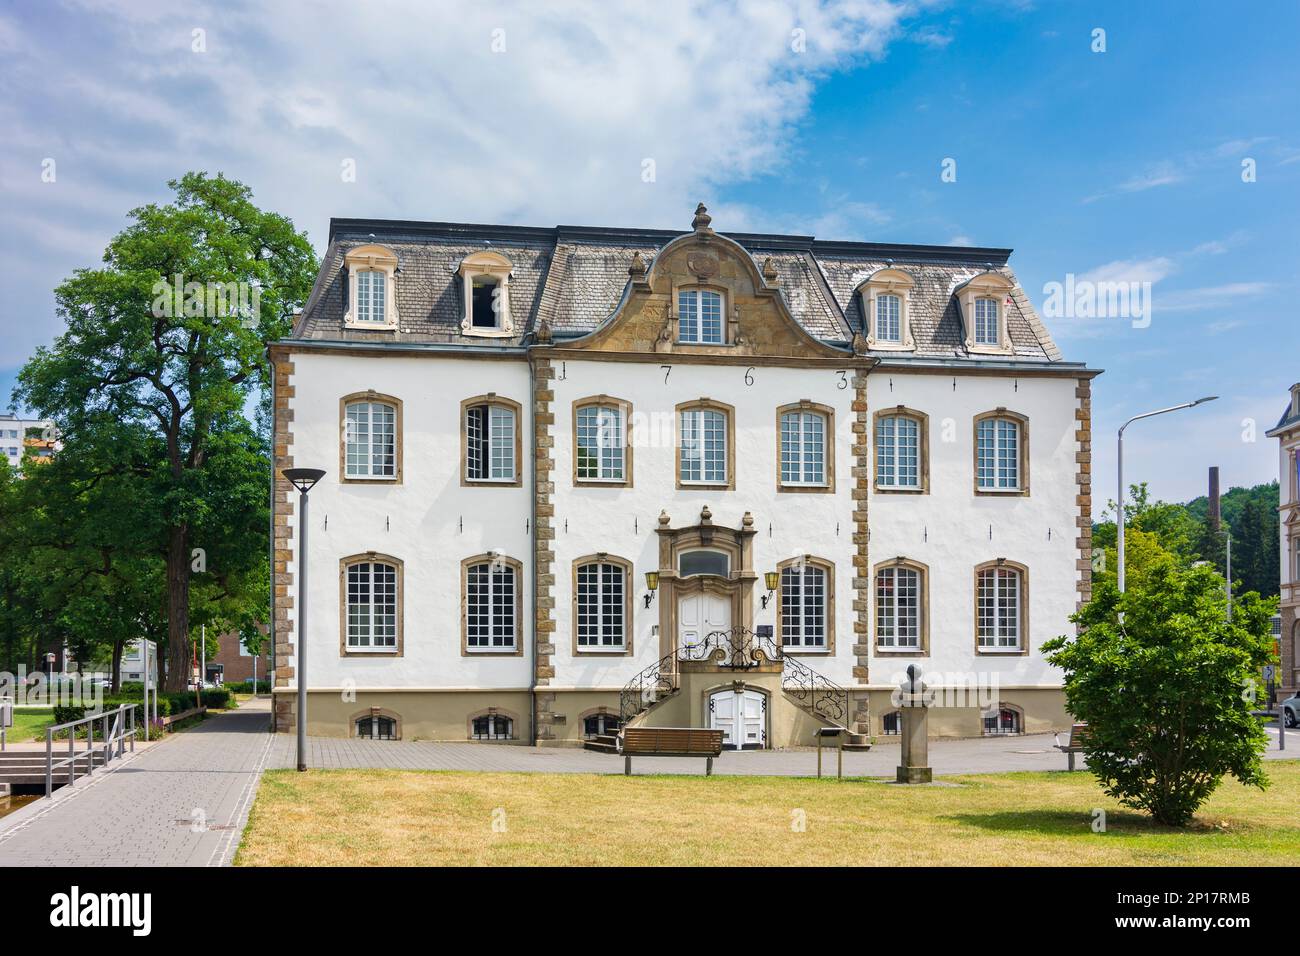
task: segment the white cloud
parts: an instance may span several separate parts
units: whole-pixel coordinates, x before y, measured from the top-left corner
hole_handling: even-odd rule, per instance
[[[1093,282],[1146,282],[1157,283],[1176,270],[1176,263],[1169,257],[1161,256],[1145,259],[1116,260],[1099,266],[1080,275],[1078,279]]]
[[[68,243],[21,285],[46,290],[7,300],[4,308],[26,320],[0,322],[0,354],[24,356],[56,330],[48,290],[77,267],[93,264],[82,237],[99,234],[99,249],[121,227],[129,207],[166,198],[165,182],[190,169],[222,171],[249,184],[261,205],[284,213],[321,242],[330,215],[551,224],[574,223],[687,228],[696,200],[709,201],[721,187],[770,172],[790,160],[795,124],[806,115],[815,86],[830,73],[877,60],[899,36],[913,6],[884,0],[768,0],[717,5],[673,0],[638,6],[579,1],[560,13],[543,4],[337,3],[325,9],[301,2],[142,0],[75,3],[28,8],[0,20],[0,47],[6,51],[7,94],[0,108],[7,143],[22,145],[0,161],[0,179],[11,219],[39,224],[41,245]],[[835,207],[806,214],[820,235],[848,238],[889,219],[889,211],[862,201]],[[753,209],[717,207],[718,229],[764,229],[778,226]],[[58,183],[40,184],[40,159],[58,159]],[[12,231],[0,239],[0,260],[24,247]],[[206,53],[191,51],[193,30],[205,30]],[[343,160],[356,160],[356,182],[341,180]],[[647,161],[654,162],[653,182],[643,180]]]

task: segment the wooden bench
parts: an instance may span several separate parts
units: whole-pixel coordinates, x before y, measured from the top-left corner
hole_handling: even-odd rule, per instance
[[[1068,759],[1068,771],[1075,771],[1075,755],[1083,751],[1083,743],[1087,735],[1087,723],[1074,723],[1071,728],[1069,740],[1066,745],[1055,744],[1056,748],[1066,754]]]
[[[706,776],[712,773],[713,758],[722,754],[723,731],[719,729],[691,728],[653,728],[637,727],[624,729],[622,736],[622,750],[625,760],[625,775],[631,775],[632,756],[685,757],[706,757]]]

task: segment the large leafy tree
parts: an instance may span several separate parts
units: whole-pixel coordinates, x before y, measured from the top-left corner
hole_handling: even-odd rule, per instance
[[[227,604],[265,568],[265,546],[251,546],[246,534],[260,521],[256,534],[265,536],[266,467],[264,439],[249,424],[243,411],[266,384],[265,347],[288,332],[293,314],[308,295],[318,265],[308,239],[285,217],[256,208],[248,188],[227,178],[195,172],[170,183],[174,200],[133,209],[129,226],[109,243],[102,268],[79,270],[55,291],[59,312],[68,327],[49,348],[41,348],[20,374],[16,396],[21,403],[59,424],[66,448],[83,448],[87,482],[131,474],[139,479],[133,514],[156,532],[154,547],[162,558],[169,691],[184,689],[191,659],[191,605],[203,620],[240,618]],[[119,454],[112,445],[126,433],[130,455]],[[200,571],[204,576],[192,594],[192,580]]]
[[[1113,572],[1106,570],[1094,577],[1094,597],[1072,619],[1081,627],[1077,636],[1057,638],[1043,645],[1050,662],[1066,671],[1065,689],[1070,712],[1089,725],[1084,747],[1089,767],[1111,795],[1169,825],[1185,825],[1227,774],[1260,789],[1268,785],[1260,757],[1268,739],[1253,711],[1260,669],[1271,657],[1270,618],[1277,603],[1250,592],[1237,600],[1232,621],[1228,621],[1223,578],[1208,564],[1187,565],[1161,546],[1153,534],[1130,529],[1126,538],[1126,592],[1120,595]]]

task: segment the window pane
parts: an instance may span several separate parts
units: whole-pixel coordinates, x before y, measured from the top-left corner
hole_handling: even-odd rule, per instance
[[[490,476],[495,479],[513,479],[515,474],[514,454],[515,450],[514,432],[515,424],[513,410],[500,406],[492,405],[490,411],[491,465]]]
[[[687,482],[727,483],[727,422],[725,413],[707,409],[692,409],[681,412],[680,460],[681,480]]]
[[[781,415],[781,480],[783,484],[825,484],[825,418],[817,412],[791,412]]]
[[[974,339],[976,344],[987,345],[999,345],[998,328],[998,304],[996,300],[987,298],[975,299],[975,330]]]
[[[876,454],[877,484],[882,487],[916,488],[920,486],[920,422],[916,419],[904,416],[884,416],[878,420]]]
[[[578,646],[616,648],[624,645],[625,587],[625,570],[618,564],[598,562],[579,566],[577,575]]]
[[[717,344],[723,342],[722,323],[721,295],[715,292],[707,291],[700,291],[699,295],[700,303],[700,333],[702,342]]]
[[[782,641],[784,645],[796,647],[824,647],[826,643],[826,575],[824,569],[806,566],[802,568],[790,567],[782,569],[781,584],[781,603]]]
[[[722,310],[722,297],[719,293],[706,290],[691,289],[678,291],[678,333],[680,341],[689,343],[720,344],[724,341]]]
[[[920,572],[912,568],[898,567],[882,569],[877,573],[877,633],[879,645],[887,647],[908,648],[919,648],[920,621]]]
[[[899,296],[893,295],[881,295],[876,298],[876,338],[881,341],[890,342],[901,342],[901,300]]]
[[[622,480],[624,476],[624,436],[622,411],[619,407],[597,406],[580,407],[577,414],[577,430],[576,465],[578,478],[590,480]]]
[[[380,562],[357,562],[347,568],[347,606],[346,610],[348,646],[358,648],[381,647],[397,647],[397,570],[395,566]]]
[[[467,409],[466,416],[466,443],[467,451],[466,472],[469,479],[480,480],[487,478],[487,406],[474,406]]]
[[[729,574],[729,556],[724,552],[705,550],[683,552],[679,558],[679,574],[683,577],[707,574],[725,576]]]
[[[678,302],[679,340],[685,342],[699,342],[699,320],[697,296],[694,290],[684,290],[679,293]]]

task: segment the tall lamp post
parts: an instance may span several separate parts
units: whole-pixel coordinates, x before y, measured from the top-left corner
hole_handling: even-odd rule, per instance
[[[300,468],[282,470],[282,475],[299,490],[299,520],[297,608],[297,644],[298,656],[296,673],[297,693],[296,727],[297,731],[297,771],[306,771],[306,679],[305,669],[306,647],[306,624],[308,505],[308,493],[325,474],[322,469]]]
[[[1123,445],[1124,433],[1128,426],[1139,420],[1196,406],[1217,399],[1217,396],[1208,396],[1189,402],[1141,414],[1128,419],[1118,431],[1117,467],[1118,475],[1117,522],[1117,572],[1119,593],[1125,593],[1125,514],[1124,508],[1125,490],[1123,474]]]

